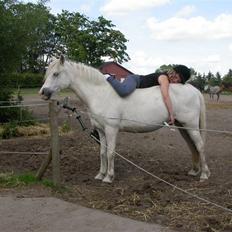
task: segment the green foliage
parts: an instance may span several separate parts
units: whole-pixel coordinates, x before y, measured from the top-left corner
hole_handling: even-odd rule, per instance
[[[227,87],[231,87],[232,85],[232,69],[229,69],[228,73],[223,77],[223,84]]]
[[[9,84],[12,88],[18,88],[20,85],[20,88],[31,88],[38,87],[42,86],[44,77],[42,74],[38,73],[13,73],[9,75],[8,74]]]
[[[191,84],[201,91],[201,92],[203,91],[206,84],[206,80],[205,76],[202,76],[199,72],[197,75],[196,73],[193,77],[189,82]]]
[[[11,108],[7,107],[8,108],[1,108],[0,111],[0,122],[4,123],[9,122],[17,122],[18,125],[31,125],[35,123],[34,118],[32,114],[32,112],[25,108],[21,107],[12,107],[15,105],[11,104]],[[1,106],[5,106],[9,104],[10,103],[4,103],[6,104],[1,104]],[[17,104],[19,104],[18,102]]]
[[[97,67],[103,63],[105,57],[108,57],[120,63],[124,61],[128,61],[129,57],[126,51],[126,46],[125,44],[127,41],[124,36],[120,31],[113,29],[115,26],[111,21],[107,20],[103,17],[99,17],[96,21],[90,21],[89,18],[79,13],[71,13],[67,11],[63,11],[62,13],[58,15],[56,23],[56,32],[60,37],[67,51],[67,54],[71,59],[85,63],[90,64]]]
[[[66,122],[66,119],[61,127],[61,132],[66,133],[70,131],[71,131],[71,127],[67,121]]]
[[[222,82],[221,76],[219,72],[215,73],[217,74],[215,75],[210,72],[206,75],[205,79],[206,77],[207,81],[207,85],[208,84],[211,86],[220,86]]]
[[[36,3],[26,3],[16,0],[2,0],[0,3],[0,13],[1,17],[0,24],[1,31],[0,36],[0,101],[8,101],[12,99],[13,92],[12,87],[33,87],[42,85],[42,76],[49,61],[52,56],[58,56],[62,53],[67,55],[71,59],[98,67],[103,63],[105,58],[109,58],[119,63],[128,61],[130,58],[126,51],[126,44],[128,40],[125,37],[120,31],[115,29],[115,25],[109,20],[101,16],[94,20],[89,19],[88,17],[78,12],[72,12],[64,11],[56,16],[50,13],[50,9],[45,6],[46,0],[41,0]],[[232,69],[223,77],[219,73],[213,74],[210,72],[206,75],[196,74],[190,82],[199,89],[203,90],[205,84],[213,85],[221,85],[222,83],[231,86],[232,84]],[[173,65],[162,65],[158,71],[166,71]],[[17,110],[12,109],[12,115],[17,115]],[[10,115],[7,109],[5,114]],[[2,116],[3,112],[0,112],[0,116]]]
[[[33,175],[29,174],[15,175],[12,173],[1,173],[0,176],[0,186],[5,187],[16,187],[26,185],[34,184],[38,183],[38,180]]]
[[[28,173],[24,174],[16,175],[13,173],[0,173],[0,186],[3,187],[15,187],[27,185],[41,184],[47,187],[54,188],[55,188],[55,186],[51,181],[47,180],[43,180],[41,181],[36,178],[33,174]]]
[[[11,123],[7,124],[3,126],[3,130],[1,134],[2,139],[8,139],[12,137],[17,137],[18,135],[17,125],[14,123]]]
[[[62,193],[68,190],[66,187],[61,186],[57,186],[51,181],[47,179],[42,180],[38,180],[33,174],[29,173],[21,174],[17,175],[12,172],[13,173],[0,173],[0,187],[11,188],[26,186],[37,185],[42,185],[46,187],[48,187],[54,191]]]

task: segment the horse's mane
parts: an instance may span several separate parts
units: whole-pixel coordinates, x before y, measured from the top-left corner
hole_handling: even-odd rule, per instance
[[[73,66],[78,70],[80,78],[87,79],[91,82],[95,84],[101,84],[106,81],[103,75],[99,70],[95,68],[90,66],[83,63],[72,61],[65,61],[67,62],[72,66]]]

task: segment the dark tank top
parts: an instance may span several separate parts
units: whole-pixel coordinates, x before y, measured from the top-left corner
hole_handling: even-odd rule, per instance
[[[139,87],[136,88],[146,88],[154,86],[159,85],[158,79],[160,75],[167,75],[167,73],[150,73],[152,74],[144,75],[140,75],[140,83]]]

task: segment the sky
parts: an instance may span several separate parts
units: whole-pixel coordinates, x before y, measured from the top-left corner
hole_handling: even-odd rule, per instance
[[[51,0],[46,4],[53,14],[61,13],[62,9],[71,12],[79,12],[89,17],[90,19],[95,20],[100,16],[112,21],[116,29],[120,30],[124,35],[128,41],[126,44],[128,53],[131,60],[122,64],[126,68],[134,73],[141,74],[147,74],[153,72],[163,64],[184,64],[189,67],[202,74],[210,71],[215,74],[218,71],[221,75],[225,75],[232,66],[232,0]],[[31,0],[23,2],[38,2]]]

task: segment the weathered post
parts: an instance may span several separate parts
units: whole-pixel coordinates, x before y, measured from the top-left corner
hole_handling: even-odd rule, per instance
[[[61,181],[60,174],[60,154],[59,137],[58,124],[58,120],[57,116],[58,110],[57,105],[57,101],[53,100],[51,100],[49,104],[49,113],[50,123],[51,139],[51,143],[52,161],[52,165],[53,183],[56,185],[60,185],[60,179]]]
[[[36,174],[36,178],[39,180],[41,180],[44,175],[44,174],[48,167],[52,159],[52,153],[51,148],[46,158],[41,165],[37,173]]]

